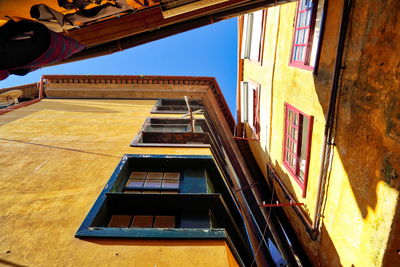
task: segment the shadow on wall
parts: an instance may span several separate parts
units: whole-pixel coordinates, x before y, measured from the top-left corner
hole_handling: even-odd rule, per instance
[[[5,266],[21,267],[27,267],[27,265],[23,265],[19,264],[3,259],[0,258],[0,264],[4,265]]]
[[[296,219],[289,222],[293,225],[294,233],[299,239],[309,244],[305,244],[309,249],[309,254],[307,255],[309,259],[313,259],[312,262],[321,264],[321,266],[342,266],[340,258],[336,248],[326,228],[322,222],[320,230],[320,234],[318,238],[321,241],[315,241],[311,240],[306,228],[300,220]],[[293,180],[293,178],[288,176],[284,170],[280,166],[279,162],[275,161],[273,166],[275,170],[279,175],[282,181],[286,181]],[[282,214],[286,213],[288,218],[299,218],[292,207],[283,207],[281,208],[274,208],[280,210],[275,210],[278,214]],[[300,207],[304,212],[308,219],[311,223],[310,212],[307,206],[305,205]],[[292,183],[286,183],[285,185],[289,192],[294,192],[295,190],[292,185]],[[269,179],[274,181],[274,188],[278,188],[281,192],[280,187],[274,179]],[[321,254],[320,244],[324,244],[324,254]],[[294,201],[298,203],[300,201],[292,194]],[[302,244],[291,244],[294,246]]]
[[[313,262],[317,262],[323,266],[342,266],[341,262],[340,257],[332,240],[325,226],[322,221],[320,232],[318,239],[321,241],[312,241],[306,230],[296,233],[298,237],[300,235],[302,240],[312,245],[308,247],[312,250],[311,251],[312,255],[308,255],[309,258],[314,258]],[[285,171],[283,171],[277,161],[275,161],[275,170],[279,173],[282,180],[292,180],[294,179],[285,174]],[[291,219],[291,223],[295,224],[295,229],[305,229],[305,226],[298,219],[297,222]],[[290,217],[297,217],[297,216],[292,207],[284,207],[285,211],[290,214]],[[305,212],[310,222],[310,213],[307,206],[305,205],[300,208]],[[294,189],[291,183],[284,184],[290,192],[294,192]],[[324,244],[324,254],[320,254],[320,244]],[[276,183],[275,181],[275,188],[281,188]],[[291,195],[295,198],[295,202],[299,202],[294,195]],[[280,211],[283,212],[283,210]]]
[[[0,127],[5,124],[13,122],[21,118],[31,116],[35,116],[34,114],[43,110],[63,111],[74,112],[84,112],[93,113],[93,112],[101,114],[102,113],[119,113],[119,111],[114,110],[105,108],[91,107],[82,105],[62,103],[61,102],[53,103],[46,103],[46,107],[38,107],[42,104],[39,101],[38,103],[24,107],[23,108],[8,112],[0,115]]]
[[[381,2],[371,1],[363,2],[355,1],[353,12],[349,26],[349,33],[346,39],[346,45],[343,76],[338,98],[339,104],[337,124],[335,138],[335,145],[344,168],[362,216],[366,218],[368,214],[368,208],[375,210],[377,203],[377,185],[382,181],[391,187],[399,190],[400,182],[400,98],[399,94],[400,82],[400,34],[398,30],[400,26],[400,3],[396,0]],[[324,75],[317,75],[315,82],[315,87],[321,104],[324,108],[327,102],[326,93],[327,88],[318,85],[323,83]],[[319,73],[325,73],[322,68]],[[326,116],[327,107],[324,111]]]
[[[100,245],[104,245],[133,246],[137,246],[141,247],[146,246],[154,247],[157,246],[172,247],[176,247],[183,246],[181,247],[193,246],[198,247],[203,246],[207,247],[214,246],[224,246],[226,241],[216,240],[146,240],[112,239],[95,239],[83,239],[83,241],[92,243]]]

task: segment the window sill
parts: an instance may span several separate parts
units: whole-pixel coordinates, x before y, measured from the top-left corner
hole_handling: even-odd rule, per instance
[[[192,147],[201,148],[203,147],[208,148],[212,146],[209,144],[183,144],[165,143],[131,143],[130,147]]]
[[[261,60],[256,60],[248,58],[244,59],[244,60],[250,63],[255,65],[262,66],[262,60],[260,59]]]
[[[75,234],[75,237],[80,238],[124,238],[147,239],[227,239],[227,234],[224,228],[200,228],[196,229],[190,228],[119,228],[97,227],[90,227],[89,229],[80,231]]]
[[[288,66],[298,68],[309,71],[313,71],[314,69],[314,67],[313,66],[305,65],[301,63],[296,62],[292,62],[288,64],[290,65]]]

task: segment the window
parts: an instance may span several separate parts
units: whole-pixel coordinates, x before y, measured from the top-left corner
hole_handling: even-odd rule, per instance
[[[248,123],[252,129],[255,134],[258,135],[260,131],[260,85],[256,83],[252,82],[241,82],[241,123]]]
[[[175,228],[175,223],[176,218],[177,217],[173,216],[147,215],[112,215],[109,223],[107,227],[138,228]]]
[[[291,55],[290,65],[307,69],[314,69],[316,58],[318,48],[318,44],[320,36],[321,25],[324,2],[324,0],[300,0],[298,4],[295,23],[292,52]]]
[[[199,146],[201,147],[206,146],[210,143],[209,130],[206,121],[203,119],[194,119],[193,124],[190,119],[172,118],[148,118],[145,122],[140,132],[132,142],[130,146]]]
[[[179,187],[180,173],[178,172],[139,172],[133,171],[130,175],[128,180],[125,185],[124,192],[139,193],[155,193],[178,192]]]
[[[88,238],[175,239],[225,239],[232,250],[237,252],[238,262],[244,262],[244,266],[249,265],[253,258],[243,219],[234,198],[212,156],[198,155],[194,156],[170,155],[130,155],[123,157],[78,230],[75,236],[84,239]],[[160,180],[147,189],[145,181],[156,181]],[[171,186],[163,187],[164,181],[173,181]],[[126,192],[131,186],[141,192]],[[152,190],[155,186],[158,192],[143,192],[147,190]],[[168,188],[176,191],[167,193]]]
[[[183,114],[188,113],[188,110],[187,105],[184,99],[159,99],[156,104],[151,113],[161,114],[165,113],[172,114]],[[197,114],[201,113],[202,109],[203,109],[202,102],[199,100],[189,100],[189,102],[192,112],[196,112]]]
[[[299,185],[303,191],[303,197],[305,197],[307,181],[309,162],[311,139],[313,123],[313,117],[305,114],[287,103],[285,103],[285,127],[284,136],[283,163]]]
[[[249,59],[255,61],[260,62],[262,56],[263,38],[264,10],[260,10],[255,12],[244,15],[243,20],[242,48],[242,53],[241,58],[245,59]]]

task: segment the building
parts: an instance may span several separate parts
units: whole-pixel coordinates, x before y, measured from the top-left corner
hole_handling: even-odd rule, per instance
[[[271,6],[289,2],[285,0],[178,0],[85,0],[79,1],[57,0],[33,0],[27,1],[22,0],[0,1],[0,26],[12,19],[17,21],[22,20],[32,20],[43,24],[50,29],[63,34],[74,39],[85,46],[84,50],[63,61],[68,62],[80,60],[113,53],[142,44],[223,20],[235,17],[256,8]]]
[[[397,30],[399,26],[400,4],[396,1],[353,1],[302,0],[253,12],[240,17],[239,32],[238,131],[238,135],[246,138],[268,184],[272,187],[279,202],[292,206],[273,209],[278,213],[282,212],[287,216],[312,264],[318,266],[395,266],[400,258],[399,176],[400,168],[399,88],[400,36]]]
[[[246,143],[234,139],[235,122],[214,78],[199,77],[123,76],[49,75],[36,84],[2,89],[1,95],[9,91],[22,91],[19,102],[0,109],[0,139],[1,223],[1,264],[19,266],[25,265],[44,266],[52,265],[81,266],[106,265],[127,266],[208,266],[263,266],[284,263],[306,261],[300,248],[291,246],[297,242],[291,233],[279,221],[287,221],[260,208],[260,193],[249,189],[257,178],[262,184],[262,176],[253,159]]]

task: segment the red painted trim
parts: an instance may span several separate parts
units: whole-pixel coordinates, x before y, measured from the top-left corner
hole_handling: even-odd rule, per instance
[[[39,98],[34,99],[29,101],[22,102],[18,104],[2,109],[0,109],[0,114],[3,114],[14,110],[23,107],[39,102],[41,99]]]
[[[298,61],[293,61],[289,63],[289,66],[299,68],[306,70],[310,70],[310,71],[314,70],[314,67],[308,65],[304,65],[302,62]]]
[[[299,10],[300,6],[300,0],[297,5],[295,17],[294,28],[292,40],[292,45],[289,62],[289,66],[303,69],[313,71],[314,67],[310,65],[310,59],[312,47],[312,42],[314,34],[318,4],[318,0],[312,0],[313,2],[312,11],[309,25],[301,27],[297,27],[298,18],[300,13],[310,10],[310,8],[303,10]],[[306,46],[305,50],[304,61],[293,61],[294,48],[299,46]],[[307,39],[304,44],[295,44],[295,39],[297,31],[301,29],[305,29],[308,28]]]
[[[302,190],[302,197],[305,198],[306,196],[306,191],[308,179],[308,175],[311,149],[311,141],[313,126],[313,116],[308,115],[304,113],[295,107],[285,102],[284,107],[285,116],[284,125],[283,142],[282,163],[286,168],[291,175],[298,184]],[[286,154],[287,124],[287,119],[288,121],[287,115],[289,109],[293,111],[299,115],[299,125],[297,129],[298,132],[297,137],[297,153],[296,157],[295,170],[286,160]],[[307,142],[306,147],[306,159],[305,166],[303,182],[299,177],[300,169],[300,165],[299,158],[301,154],[302,135],[303,123],[303,119],[301,119],[301,116],[305,117],[309,120],[307,137],[306,142]]]

